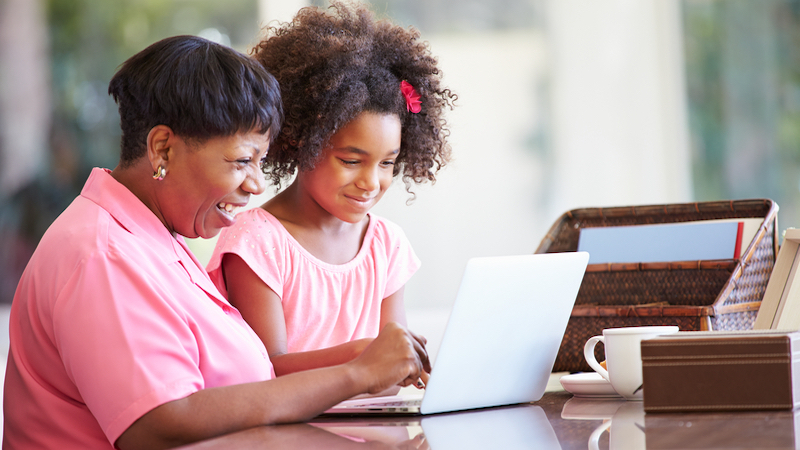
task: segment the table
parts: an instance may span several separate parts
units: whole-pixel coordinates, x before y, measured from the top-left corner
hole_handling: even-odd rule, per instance
[[[799,411],[674,414],[644,414],[642,403],[613,399],[577,398],[564,391],[545,393],[541,400],[531,404],[421,417],[319,419],[303,424],[258,427],[183,447],[188,450],[235,448],[240,449],[403,449],[459,450],[482,449],[498,450],[513,449],[612,449],[616,450],[721,449],[800,449],[795,433]]]

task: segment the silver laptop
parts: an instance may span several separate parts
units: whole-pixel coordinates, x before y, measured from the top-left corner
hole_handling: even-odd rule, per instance
[[[561,445],[543,409],[535,404],[475,410],[458,414],[443,414],[419,416],[400,416],[342,417],[342,420],[327,419],[309,424],[334,434],[360,442],[378,441],[404,448],[401,444],[422,434],[432,450],[482,450],[494,448],[506,450],[526,449],[561,450]]]
[[[561,450],[561,445],[543,409],[539,406],[531,405],[475,411],[456,415],[441,415],[427,416],[421,419],[421,426],[430,448],[436,450],[483,450],[490,449],[517,450],[534,448],[538,450]]]
[[[585,252],[560,253],[474,258],[468,261],[445,331],[429,381],[424,393],[413,398],[379,397],[345,401],[326,411],[323,415],[342,414],[429,414],[532,402],[540,399],[544,392],[590,256]]]

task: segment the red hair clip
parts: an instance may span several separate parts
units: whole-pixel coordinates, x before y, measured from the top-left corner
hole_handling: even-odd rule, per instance
[[[400,86],[401,92],[404,97],[406,101],[407,110],[413,113],[419,113],[421,110],[421,105],[420,96],[415,89],[411,84],[404,80],[402,80]]]

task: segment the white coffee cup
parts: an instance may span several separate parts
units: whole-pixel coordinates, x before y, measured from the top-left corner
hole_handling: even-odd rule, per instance
[[[643,326],[639,327],[609,328],[603,330],[603,335],[590,338],[584,346],[584,355],[587,362],[597,373],[610,382],[615,391],[628,400],[643,400],[642,381],[642,367],[640,345],[642,340],[661,335],[679,332],[678,326]],[[594,352],[595,347],[598,342],[604,342],[607,369],[604,369],[596,359]]]
[[[616,411],[611,419],[605,422],[593,431],[589,438],[588,445],[589,450],[599,450],[599,440],[603,432],[608,430],[609,434],[609,444],[608,448],[611,450],[646,450],[645,427],[645,415],[642,403],[638,402],[625,402]]]

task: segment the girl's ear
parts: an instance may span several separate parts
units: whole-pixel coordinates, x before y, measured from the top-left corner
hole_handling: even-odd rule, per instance
[[[171,128],[165,125],[157,125],[150,130],[147,137],[147,156],[154,172],[160,166],[166,169],[171,155],[171,148],[175,135]]]

